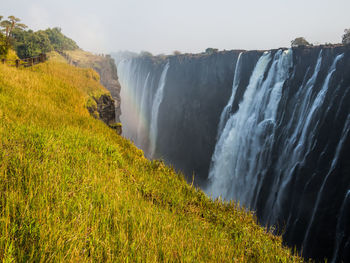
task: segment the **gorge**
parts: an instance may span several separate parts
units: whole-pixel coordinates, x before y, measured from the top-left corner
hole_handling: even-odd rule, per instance
[[[262,225],[275,228],[276,233],[282,234],[286,244],[297,247],[305,257],[320,260],[327,258],[331,262],[350,262],[350,46],[332,46],[301,47],[264,51],[247,51],[239,50],[197,54],[184,54],[159,57],[144,55],[120,61],[118,65],[118,73],[121,86],[121,117],[124,135],[134,141],[139,148],[143,149],[146,157],[163,159],[177,169],[183,171],[188,181],[193,181],[209,195],[235,201],[256,212],[258,220]]]

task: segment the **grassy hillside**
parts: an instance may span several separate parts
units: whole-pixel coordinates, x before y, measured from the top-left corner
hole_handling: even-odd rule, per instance
[[[91,117],[86,109],[86,102],[91,94],[101,94],[106,92],[99,82],[97,73],[89,69],[77,68],[59,61],[57,54],[52,61],[25,69],[17,69],[0,64],[0,261],[6,262],[45,261],[92,262],[114,261],[119,262],[153,262],[157,261],[190,262],[303,262],[287,249],[282,247],[280,238],[267,233],[255,223],[253,216],[232,204],[213,202],[200,191],[187,184],[183,177],[158,161],[150,162],[143,157],[143,153],[127,140],[119,136],[102,122]]]

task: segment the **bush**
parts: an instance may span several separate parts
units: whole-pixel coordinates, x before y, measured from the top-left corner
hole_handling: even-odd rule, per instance
[[[141,51],[140,54],[140,56],[147,57],[152,57],[153,55],[153,54],[147,51]]]
[[[71,39],[65,36],[61,31],[61,29],[56,27],[56,28],[44,30],[47,35],[49,39],[54,50],[59,51],[67,50],[71,50],[78,49],[79,48],[77,44]]]
[[[6,43],[4,35],[0,33],[0,57],[3,57],[7,55],[8,51],[8,45],[6,45]]]
[[[350,27],[349,29],[345,29],[344,32],[344,34],[342,38],[342,43],[345,45],[350,44]]]
[[[299,37],[291,41],[291,45],[292,47],[305,46],[312,46],[312,44],[311,44],[303,37]]]
[[[212,54],[218,52],[218,49],[214,48],[207,48],[205,51],[205,53]]]
[[[49,29],[36,31],[28,30],[17,29],[13,31],[14,47],[19,57],[24,58],[29,57],[36,56],[42,53],[46,53],[56,49],[56,51],[73,50],[79,48],[75,42],[62,34],[61,29],[57,28]]]

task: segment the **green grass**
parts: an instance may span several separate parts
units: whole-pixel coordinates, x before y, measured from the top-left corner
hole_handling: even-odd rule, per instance
[[[163,262],[302,262],[301,258],[293,255],[290,250],[282,246],[281,238],[273,235],[255,223],[254,217],[232,203],[214,202],[201,191],[186,183],[183,177],[159,161],[151,162],[144,158],[142,151],[100,121],[91,117],[86,108],[86,103],[91,95],[106,92],[99,83],[97,74],[93,70],[77,68],[56,60],[23,69],[17,69],[0,64],[0,261],[9,262]]]

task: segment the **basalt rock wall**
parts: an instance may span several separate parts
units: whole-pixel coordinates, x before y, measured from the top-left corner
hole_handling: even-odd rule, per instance
[[[177,169],[182,170],[190,182],[194,173],[195,182],[210,195],[235,200],[257,212],[258,220],[264,225],[277,227],[276,232],[283,234],[286,243],[297,247],[305,256],[320,260],[327,258],[332,262],[350,262],[350,50],[349,46],[334,46],[302,47],[264,51],[231,51],[161,57],[141,56],[120,62],[118,68],[122,89],[122,118],[125,134],[142,148],[148,158],[163,158]]]

